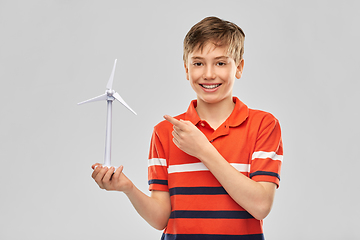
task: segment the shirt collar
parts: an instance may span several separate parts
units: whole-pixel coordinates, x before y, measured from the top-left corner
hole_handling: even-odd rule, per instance
[[[247,106],[236,97],[232,97],[235,104],[235,106],[231,114],[226,121],[228,126],[230,127],[234,127],[238,126],[244,122],[247,118],[249,113],[249,110]],[[197,100],[192,100],[185,115],[185,120],[191,121],[194,125],[197,125],[201,120],[197,113],[196,108],[197,104]]]

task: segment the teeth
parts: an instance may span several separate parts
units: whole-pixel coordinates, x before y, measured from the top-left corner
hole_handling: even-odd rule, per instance
[[[213,85],[200,85],[203,87],[207,89],[212,89],[216,88],[222,84],[215,84]]]

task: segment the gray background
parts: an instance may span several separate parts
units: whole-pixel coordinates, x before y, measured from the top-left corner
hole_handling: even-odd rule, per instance
[[[205,17],[213,15],[237,23],[246,32],[245,51],[245,68],[243,76],[235,85],[234,94],[251,107],[272,112],[281,122],[285,151],[281,182],[272,211],[264,222],[267,240],[310,239],[360,239],[359,226],[359,188],[356,182],[359,169],[358,149],[359,141],[359,48],[360,36],[359,27],[360,17],[358,1],[225,1],[136,1],[0,0],[0,102],[1,106],[0,145],[1,171],[0,176],[0,239],[160,239],[161,232],[153,229],[137,214],[124,194],[100,190],[91,178],[91,164],[103,161],[104,151],[106,104],[101,102],[79,106],[75,103],[103,93],[115,58],[119,59],[113,87],[139,115],[135,116],[120,104],[114,105],[113,126],[113,165],[125,165],[125,172],[141,190],[147,192],[147,162],[149,143],[153,126],[162,120],[164,114],[175,115],[184,112],[195,95],[185,78],[182,59],[182,40],[191,26]]]

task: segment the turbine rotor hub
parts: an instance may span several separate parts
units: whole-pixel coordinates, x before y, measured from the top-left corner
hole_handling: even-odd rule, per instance
[[[108,95],[106,96],[112,97],[115,92],[114,90],[106,90],[106,92],[104,92]]]

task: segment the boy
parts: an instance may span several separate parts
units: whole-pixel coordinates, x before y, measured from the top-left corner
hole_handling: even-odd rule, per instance
[[[166,120],[154,127],[149,157],[149,181],[151,196],[146,195],[136,188],[132,182],[122,173],[124,167],[120,166],[113,175],[114,168],[107,169],[98,164],[93,165],[94,171],[92,176],[100,187],[107,190],[123,191],[128,197],[139,214],[153,227],[160,230],[164,229],[162,240],[175,239],[263,239],[262,221],[270,212],[274,197],[275,191],[279,184],[279,177],[282,160],[282,144],[280,127],[277,119],[270,114],[262,111],[250,109],[237,98],[231,95],[235,78],[240,79],[243,71],[244,32],[234,24],[215,17],[208,17],[193,26],[186,36],[184,42],[184,65],[187,79],[197,96],[197,100],[192,101],[187,112],[176,117],[164,116]]]

